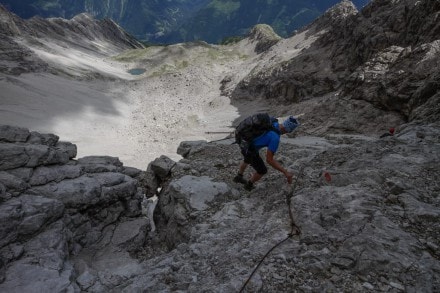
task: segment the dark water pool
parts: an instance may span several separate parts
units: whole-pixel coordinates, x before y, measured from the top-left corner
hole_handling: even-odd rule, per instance
[[[129,73],[133,75],[140,75],[146,72],[146,70],[142,68],[133,68],[135,69],[131,69],[127,71]]]

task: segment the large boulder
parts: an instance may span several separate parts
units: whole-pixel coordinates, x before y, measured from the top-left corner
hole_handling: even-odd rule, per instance
[[[158,204],[162,216],[167,224],[166,234],[166,240],[168,247],[173,247],[182,242],[187,242],[190,236],[192,219],[200,215],[216,201],[223,200],[232,193],[232,189],[226,184],[222,182],[215,182],[210,178],[205,176],[199,177],[187,175],[171,182],[167,190],[161,193]]]
[[[162,155],[162,156],[156,159],[150,164],[151,168],[151,169],[158,178],[163,181],[164,180],[171,174],[171,171],[175,164],[177,163],[173,161],[173,160],[166,156]]]
[[[47,226],[46,230],[32,238],[23,245],[19,247],[11,245],[10,250],[12,258],[19,256],[20,258],[6,266],[3,282],[0,282],[0,291],[5,292],[62,292],[66,291],[73,292],[78,292],[78,287],[74,281],[75,271],[72,265],[68,260],[68,232],[62,222],[59,221]],[[8,251],[4,247],[1,252]],[[21,252],[14,254],[18,250]]]
[[[29,184],[34,186],[37,185],[44,185],[50,182],[59,182],[65,179],[73,179],[81,176],[84,173],[79,165],[56,165],[54,166],[43,166],[35,168],[29,180]]]
[[[0,142],[8,142],[12,143],[19,142],[26,142],[30,134],[29,130],[24,128],[17,127],[6,125],[0,125]]]
[[[23,195],[0,204],[0,218],[2,223],[0,234],[0,247],[3,247],[16,241],[18,238],[25,239],[38,232],[46,226],[62,217],[64,210],[64,206],[60,201],[40,196],[28,195]]]
[[[78,159],[78,164],[83,168],[85,172],[89,173],[110,172],[117,172],[122,171],[122,167],[123,165],[117,157],[105,156],[87,156],[82,158]]]

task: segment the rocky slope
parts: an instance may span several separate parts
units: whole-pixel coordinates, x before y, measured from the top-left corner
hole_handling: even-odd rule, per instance
[[[288,187],[283,176],[272,170],[251,194],[231,181],[241,157],[237,146],[229,143],[183,142],[178,150],[185,158],[176,163],[166,157],[157,158],[144,173],[132,168],[125,168],[115,157],[91,157],[74,160],[75,148],[70,144],[57,142],[57,137],[6,127],[1,128],[1,184],[2,249],[1,290],[6,292],[61,291],[88,292],[147,291],[224,292],[238,291],[247,283],[244,292],[299,291],[303,292],[350,291],[437,292],[440,287],[439,241],[440,237],[438,199],[440,172],[440,132],[438,127],[403,125],[397,134],[380,139],[358,135],[328,135],[324,137],[305,136],[283,140],[278,158],[296,174],[294,191]],[[160,186],[159,203],[153,215],[154,202],[143,210],[150,218],[140,217],[142,194],[154,195]],[[289,208],[302,235],[292,237]],[[251,277],[251,273],[266,253],[277,245]]]
[[[230,46],[220,47],[203,44],[187,44],[126,52],[116,58],[151,69],[143,84],[141,78],[133,81],[144,91],[159,97],[136,109],[135,115],[148,117],[136,125],[134,118],[128,130],[141,132],[150,118],[166,133],[203,128],[198,120],[177,116],[188,106],[210,109],[210,126],[222,126],[234,116],[214,116],[223,110],[221,92],[230,97],[240,114],[266,109],[276,115],[304,113],[301,117],[302,126],[291,136],[283,138],[276,158],[295,174],[294,184],[289,186],[282,175],[272,168],[251,193],[232,181],[241,159],[239,150],[232,140],[182,142],[176,152],[184,159],[174,160],[162,155],[150,163],[145,171],[124,166],[116,157],[96,156],[76,158],[77,150],[74,144],[60,141],[57,135],[39,133],[12,126],[0,126],[0,219],[0,292],[66,291],[85,292],[440,292],[440,204],[438,195],[440,190],[440,129],[438,112],[437,25],[438,5],[429,1],[377,1],[359,13],[346,0],[290,39],[281,39],[267,26],[257,26],[248,38]],[[401,30],[407,27],[417,30],[419,41],[402,40]],[[386,85],[390,93],[384,100],[379,100],[378,87]],[[395,101],[396,91],[401,90],[395,103],[403,106],[396,109],[378,101]],[[386,19],[394,20],[393,25],[385,21],[375,33],[372,24]],[[355,53],[350,48],[355,35],[359,38]],[[151,116],[151,109],[162,109],[161,115]],[[186,97],[200,100],[197,105],[187,102]],[[294,223],[302,234],[292,235]],[[411,17],[402,17],[407,4]],[[171,91],[169,96],[161,95],[161,90]],[[395,134],[388,133],[389,126],[395,127]],[[397,84],[397,73],[403,77]],[[420,26],[419,16],[426,26]],[[3,73],[5,79],[13,76]]]
[[[271,170],[266,178],[250,194],[231,181],[241,156],[235,144],[183,143],[178,151],[186,157],[174,166],[168,163],[171,178],[166,181],[160,194],[157,215],[157,236],[175,249],[169,253],[154,257],[146,261],[150,270],[124,283],[130,291],[144,289],[155,291],[168,291],[181,290],[191,292],[209,291],[216,292],[235,292],[242,288],[257,264],[270,249],[280,244],[266,259],[246,287],[245,292],[265,292],[294,291],[305,292],[342,291],[360,292],[379,291],[413,291],[436,292],[439,288],[438,233],[438,192],[439,128],[404,125],[398,135],[381,139],[357,135],[328,135],[324,137],[300,137],[284,140],[279,158],[295,173],[297,182],[293,194],[279,173]],[[299,237],[287,238],[290,232],[289,207],[292,212],[294,221],[303,232]],[[292,201],[290,207],[285,199]]]
[[[346,132],[367,132],[372,133],[406,121],[434,122],[438,120],[440,110],[438,106],[439,92],[439,28],[438,18],[440,7],[437,1],[373,1],[359,13],[351,2],[343,0],[340,4],[327,11],[325,15],[305,29],[306,38],[321,35],[310,47],[306,48],[294,58],[280,60],[262,68],[256,68],[242,80],[230,95],[234,99],[250,98],[255,99],[260,98],[285,103],[286,113],[291,109],[306,113],[307,120],[314,132],[324,132],[328,130]],[[298,102],[307,102],[319,96],[322,103],[312,106],[303,106]],[[275,52],[267,51],[265,59],[277,55],[276,48],[271,49]]]
[[[80,14],[70,20],[58,18],[45,19],[36,17],[29,20],[23,20],[10,12],[0,5],[0,31],[2,46],[0,52],[1,55],[0,72],[10,73],[17,75],[26,72],[46,71],[50,69],[45,61],[29,49],[29,47],[38,47],[47,52],[51,52],[54,48],[50,48],[58,41],[61,41],[66,48],[80,48],[92,52],[96,55],[102,55],[115,54],[124,50],[132,48],[143,48],[143,45],[123,30],[113,21],[109,19],[99,20],[93,19],[89,14]]]

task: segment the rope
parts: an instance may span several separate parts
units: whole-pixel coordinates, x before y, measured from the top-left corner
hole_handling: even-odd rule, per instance
[[[291,230],[287,237],[279,242],[270,249],[263,257],[252,272],[251,274],[243,285],[239,292],[242,293],[252,278],[255,273],[259,268],[268,255],[275,249],[289,239],[295,235],[299,235],[301,234],[301,230],[299,228],[295,223],[293,218],[293,214],[291,210],[291,197],[292,197],[297,186],[298,180],[299,178],[302,174],[304,167],[301,167],[297,177],[292,188],[290,192],[286,194],[286,200],[288,205],[289,215],[291,226]],[[296,230],[296,233],[293,232]]]
[[[286,241],[290,238],[291,238],[290,233],[286,238],[281,241],[271,248],[263,257],[258,264],[249,277],[242,287],[239,292],[243,292],[245,288],[253,276],[254,274],[258,269],[267,256],[276,248]]]
[[[231,134],[235,131],[230,132],[232,131],[207,131],[209,132],[205,132],[205,134]]]
[[[291,207],[291,198],[293,195],[295,191],[297,186],[298,180],[302,175],[304,168],[304,166],[302,166],[299,170],[298,175],[290,192],[286,194],[286,201],[288,205],[289,216],[291,225],[291,233],[288,235],[292,236],[295,235],[299,235],[301,234],[301,230],[299,228],[296,224],[294,220],[293,213]],[[294,230],[298,231],[296,232],[298,233],[294,233]]]

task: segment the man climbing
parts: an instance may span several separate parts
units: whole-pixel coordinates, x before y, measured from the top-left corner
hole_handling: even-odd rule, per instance
[[[244,159],[240,164],[238,173],[232,181],[244,184],[244,188],[249,191],[254,188],[254,183],[261,179],[267,172],[267,168],[259,154],[260,149],[267,147],[266,156],[266,162],[274,168],[285,175],[289,184],[291,184],[293,175],[284,168],[279,162],[275,160],[274,156],[278,148],[280,140],[280,135],[291,132],[299,126],[299,121],[293,116],[288,117],[281,125],[278,120],[266,114],[256,114],[245,119],[236,127],[236,140],[240,147]],[[248,181],[242,177],[249,164],[256,170]]]

